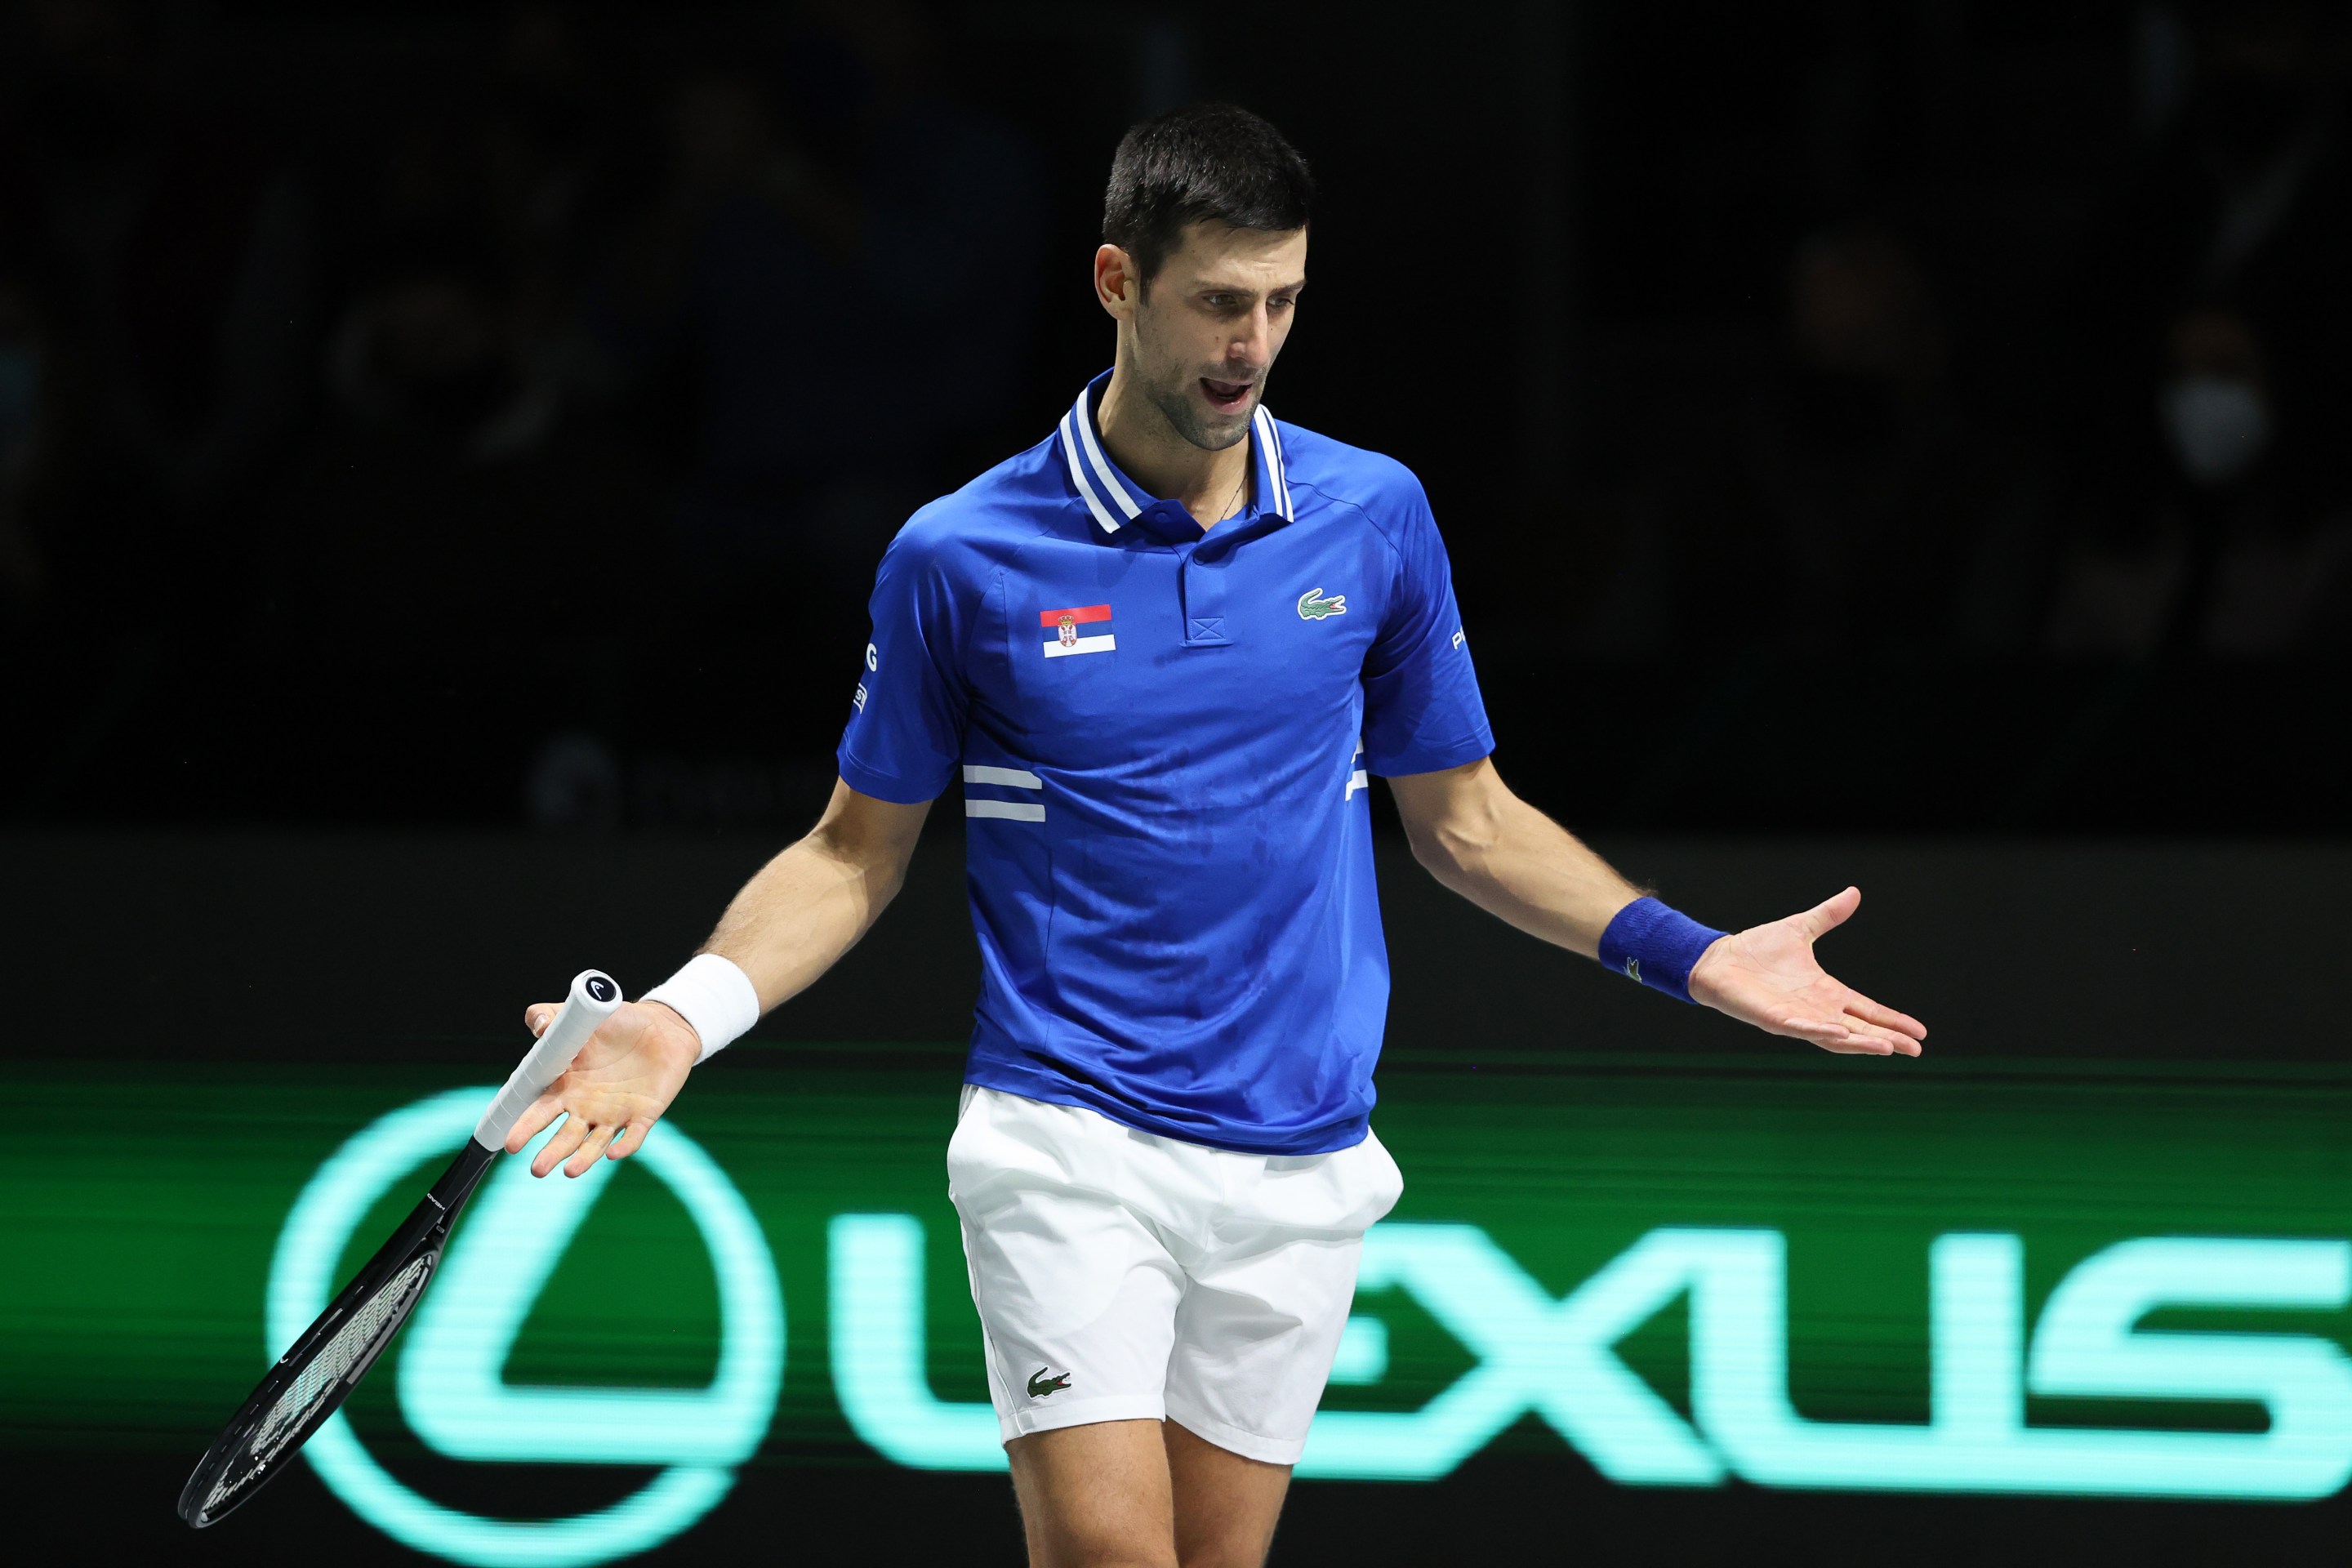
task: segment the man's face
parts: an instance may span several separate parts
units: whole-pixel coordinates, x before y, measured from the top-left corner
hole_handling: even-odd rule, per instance
[[[1223,450],[1245,438],[1267,375],[1286,338],[1304,282],[1307,233],[1240,229],[1202,222],[1188,227],[1182,247],[1169,257],[1145,289],[1136,293],[1127,324],[1133,336],[1131,363],[1139,389],[1188,443],[1205,450]]]

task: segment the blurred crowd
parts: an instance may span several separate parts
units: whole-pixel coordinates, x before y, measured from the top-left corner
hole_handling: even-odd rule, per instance
[[[17,815],[210,814],[510,820],[592,827],[673,817],[755,821],[822,784],[875,559],[912,507],[1035,437],[1066,388],[1034,377],[1042,312],[1085,310],[1047,289],[1050,238],[1088,232],[1099,164],[1127,103],[1058,164],[1016,78],[967,68],[961,13],[898,0],[838,0],[686,12],[534,2],[405,33],[373,11],[227,29],[205,7],[129,0],[26,0],[0,22],[0,699],[20,752],[4,799]],[[1969,249],[1879,190],[1820,201],[1722,353],[1618,368],[1598,349],[1571,368],[1591,429],[1640,424],[1582,463],[1564,531],[1584,579],[1551,621],[1485,644],[1489,687],[1554,680],[1569,664],[1895,650],[2040,668],[2335,658],[2352,626],[2351,26],[2316,2],[2146,5],[2111,26],[2136,80],[2104,161],[1998,311],[1965,306]],[[1470,614],[1507,587],[1480,578],[1492,546],[1458,548]],[[1299,416],[1349,435],[1344,408]]]
[[[16,696],[37,684],[53,700],[20,784],[38,809],[147,788],[113,772],[164,765],[226,728],[268,777],[184,781],[213,800],[249,788],[327,811],[511,816],[520,776],[532,811],[595,821],[622,809],[613,753],[631,710],[749,748],[837,723],[838,692],[817,673],[855,658],[873,563],[895,526],[1000,428],[1003,383],[1019,374],[1039,290],[1041,178],[1022,137],[936,89],[938,41],[914,7],[855,0],[647,28],[625,14],[528,4],[499,12],[473,58],[402,58],[353,24],[298,39],[306,79],[257,100],[236,88],[288,63],[219,51],[180,9],[127,0],[37,0],[12,17],[0,78],[0,569]],[[978,248],[1001,263],[984,271],[940,261]]]
[[[1915,190],[1877,188],[1796,244],[1780,277],[1777,317],[1746,353],[1717,357],[1704,393],[1683,384],[1643,405],[1644,457],[1618,478],[1631,542],[1587,637],[1646,647],[1890,647],[2048,660],[2268,659],[2352,648],[2352,16],[2328,5],[2231,0],[2141,10],[2140,122],[2097,182],[2067,195],[2061,220],[2025,229],[2038,275],[2019,296],[1965,315],[1948,300],[1978,240],[1950,230],[2002,225],[2011,212],[1941,212]]]

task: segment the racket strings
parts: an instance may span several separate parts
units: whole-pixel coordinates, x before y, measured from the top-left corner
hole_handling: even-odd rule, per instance
[[[421,1287],[435,1258],[430,1254],[415,1258],[348,1317],[341,1328],[301,1366],[290,1384],[257,1426],[247,1447],[247,1463],[225,1475],[205,1501],[204,1511],[209,1514],[218,1502],[263,1471],[308,1426],[304,1417],[357,1366],[365,1361],[381,1338],[394,1329]]]

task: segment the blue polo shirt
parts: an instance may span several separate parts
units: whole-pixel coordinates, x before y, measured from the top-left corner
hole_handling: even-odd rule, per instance
[[[1228,1149],[1289,1155],[1336,1151],[1365,1136],[1390,984],[1371,853],[1367,777],[1433,772],[1486,757],[1493,744],[1453,592],[1447,558],[1420,482],[1399,463],[1255,413],[1247,508],[1204,532],[1178,502],[1154,498],[1108,459],[1094,419],[1108,374],[1088,385],[1049,438],[916,513],[885,552],[871,603],[872,637],[837,763],[848,786],[886,801],[919,804],[962,784],[970,893],[983,973],[966,1080],[1036,1100],[1084,1107],[1150,1132]]]

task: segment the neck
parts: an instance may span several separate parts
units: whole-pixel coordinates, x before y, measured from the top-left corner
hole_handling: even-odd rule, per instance
[[[1123,360],[1116,363],[1096,414],[1099,437],[1108,456],[1153,495],[1178,500],[1204,530],[1212,527],[1244,504],[1253,451],[1249,437],[1218,452],[1205,450],[1184,439],[1158,408],[1138,391]]]

